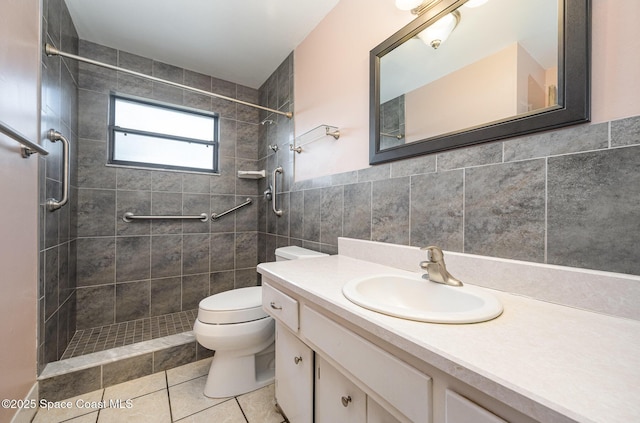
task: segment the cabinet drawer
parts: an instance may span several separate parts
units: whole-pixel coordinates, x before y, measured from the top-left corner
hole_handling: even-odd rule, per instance
[[[298,332],[299,326],[299,312],[298,301],[292,298],[271,286],[267,283],[263,281],[262,288],[262,306],[265,311],[273,317],[279,320],[294,332]]]
[[[446,415],[445,419],[446,423],[465,423],[469,422],[480,423],[507,423],[506,421],[496,416],[487,410],[474,403],[452,391],[447,389],[445,394],[446,400],[445,411]]]
[[[303,335],[317,347],[316,351],[323,353],[339,364],[347,371],[412,422],[426,423],[431,422],[431,405],[432,401],[431,378],[408,365],[370,342],[341,326],[317,312],[303,305],[301,310],[302,330]]]

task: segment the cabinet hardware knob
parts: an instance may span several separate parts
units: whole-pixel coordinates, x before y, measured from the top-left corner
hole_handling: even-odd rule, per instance
[[[273,309],[277,310],[281,310],[282,308],[281,306],[277,306],[276,303],[272,301],[271,303],[270,301],[270,307]]]
[[[341,401],[343,406],[346,407],[347,407],[352,400],[353,399],[349,396],[342,396]]]
[[[302,357],[298,356],[297,356],[293,358],[295,359],[294,360],[295,364],[300,364],[298,363],[302,362]]]

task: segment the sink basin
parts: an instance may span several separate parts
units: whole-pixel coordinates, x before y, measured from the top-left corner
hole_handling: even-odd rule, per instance
[[[404,319],[435,323],[450,323],[454,324],[475,323],[490,320],[500,315],[503,310],[502,304],[491,294],[478,288],[466,285],[459,287],[454,287],[428,281],[417,276],[413,277],[394,275],[377,275],[369,277],[352,280],[346,283],[343,288],[343,295],[355,304],[373,311]]]

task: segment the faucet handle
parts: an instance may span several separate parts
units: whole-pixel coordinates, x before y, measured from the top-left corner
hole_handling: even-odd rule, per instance
[[[444,259],[444,255],[442,251],[439,247],[435,246],[425,246],[427,247],[422,247],[421,250],[426,250],[427,252],[427,260],[434,263],[443,261]]]
[[[425,270],[429,274],[425,276],[430,281],[452,286],[462,286],[463,283],[451,275],[447,270],[445,265],[443,252],[438,246],[428,246],[420,248],[427,251],[427,261],[420,261],[420,267]]]

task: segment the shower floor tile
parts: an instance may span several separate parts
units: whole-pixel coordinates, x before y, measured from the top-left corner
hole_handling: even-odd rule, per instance
[[[185,332],[191,331],[197,316],[197,310],[190,310],[170,314],[124,322],[76,331],[61,359],[66,359],[131,344]]]

